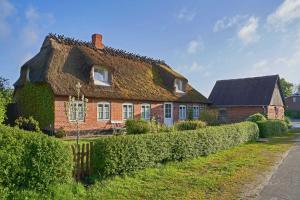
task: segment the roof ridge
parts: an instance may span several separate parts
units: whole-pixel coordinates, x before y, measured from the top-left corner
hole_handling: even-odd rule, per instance
[[[146,62],[150,64],[161,64],[165,65],[169,67],[165,62],[164,60],[156,59],[149,57],[140,55],[136,53],[131,53],[124,50],[120,49],[113,48],[108,46],[104,46],[104,48],[99,50],[109,54],[113,56],[119,56],[124,58],[129,59]],[[46,37],[47,38],[51,38],[61,44],[70,45],[84,46],[92,49],[96,51],[97,51],[100,49],[98,49],[90,42],[85,41],[69,37],[66,37],[66,36],[53,33],[49,33]]]

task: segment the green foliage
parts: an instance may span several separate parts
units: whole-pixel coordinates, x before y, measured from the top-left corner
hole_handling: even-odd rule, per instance
[[[188,130],[194,130],[205,127],[206,126],[206,122],[205,122],[198,120],[190,120],[186,121],[180,121],[175,124],[175,129],[179,131]]]
[[[55,137],[58,138],[62,138],[66,136],[66,133],[63,127],[60,127],[55,133]]]
[[[6,110],[5,107],[5,103],[2,93],[0,93],[0,124],[2,124],[5,118],[5,114]]]
[[[298,110],[286,109],[285,111],[285,115],[291,118],[300,119],[300,110]]]
[[[188,120],[193,120],[193,108],[192,107],[188,107]]]
[[[53,184],[65,183],[72,179],[72,154],[71,149],[66,147],[63,143],[54,138],[48,137],[47,135],[25,131],[15,128],[0,125],[0,171],[0,187],[6,187],[12,190],[27,190],[25,189],[40,191],[46,190]]]
[[[15,123],[16,127],[20,128],[21,129],[29,131],[40,132],[39,123],[39,122],[35,120],[32,116],[31,116],[27,118],[23,117],[19,117],[19,118],[15,120]]]
[[[18,105],[18,108],[21,112],[23,116],[27,117],[32,116],[38,121],[41,128],[47,127],[51,124],[53,124],[54,118],[54,97],[53,93],[51,89],[48,85],[44,84],[37,84],[27,83],[23,87],[16,90],[16,97]]]
[[[292,128],[293,125],[289,117],[285,116],[284,119],[284,120],[287,125],[289,129]]]
[[[266,121],[267,120],[265,116],[264,115],[260,113],[255,113],[257,114],[254,114],[248,117],[247,120],[248,121],[255,122],[255,123],[259,121]]]
[[[200,129],[187,131],[181,131],[169,133],[154,134],[134,135],[102,138],[94,140],[94,150],[92,154],[93,169],[95,174],[104,177],[120,174],[125,174],[130,172],[148,167],[154,166],[165,161],[180,160],[206,155],[250,141],[255,140],[258,136],[259,131],[257,125],[251,122],[242,122],[244,123],[212,127],[208,127]]]
[[[285,97],[291,96],[293,91],[293,84],[287,81],[283,78],[281,78],[280,81],[280,83],[282,91],[283,92]]]
[[[12,90],[9,86],[9,83],[8,79],[6,79],[2,77],[0,77],[0,93],[2,94],[4,105],[8,105],[7,104],[12,102],[13,94],[13,88]]]
[[[150,129],[150,133],[154,133],[169,132],[174,131],[174,127],[173,126],[169,127],[164,124],[161,124],[156,121],[154,117],[149,121]]]
[[[149,132],[150,130],[150,126],[149,122],[148,122],[144,120],[129,119],[125,122],[127,134],[144,134]]]
[[[258,121],[257,123],[260,131],[259,132],[260,137],[264,138],[266,137],[279,136],[287,133],[288,131],[288,126],[285,121],[279,120],[268,120],[264,121]]]
[[[219,115],[218,110],[214,109],[206,109],[200,112],[200,118],[199,118],[200,120],[205,122],[209,125],[216,125],[220,124],[219,117]]]

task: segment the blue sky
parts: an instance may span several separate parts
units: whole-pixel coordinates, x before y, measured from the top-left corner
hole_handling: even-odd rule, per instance
[[[107,1],[40,1],[0,0],[0,75],[10,79],[11,85],[18,78],[21,65],[37,53],[46,35],[51,32],[89,41],[93,33],[101,33],[105,45],[164,60],[176,70],[188,78],[190,83],[204,95],[208,96],[216,80],[223,79],[274,74],[278,74],[294,83],[300,83],[300,0],[201,0],[189,1],[171,0],[119,1],[115,0]]]

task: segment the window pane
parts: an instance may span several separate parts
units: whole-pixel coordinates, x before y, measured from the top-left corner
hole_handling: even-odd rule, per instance
[[[103,69],[95,69],[94,72],[94,79],[100,81],[106,82],[107,80],[107,71]]]
[[[83,120],[83,104],[81,103],[76,104],[78,105],[78,118],[79,120]]]

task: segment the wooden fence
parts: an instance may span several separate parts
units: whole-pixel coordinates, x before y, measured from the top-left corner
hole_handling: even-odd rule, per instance
[[[91,142],[92,143],[81,144],[83,145],[78,145],[76,144],[72,145],[73,157],[74,164],[73,175],[76,180],[80,180],[87,176],[89,176],[93,173],[92,172],[91,153],[93,148],[93,143]]]

